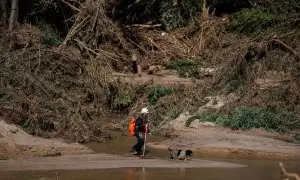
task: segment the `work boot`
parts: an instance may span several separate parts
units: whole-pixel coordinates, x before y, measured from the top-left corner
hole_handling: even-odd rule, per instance
[[[131,154],[134,155],[141,155],[141,152],[137,151],[135,151]]]
[[[135,147],[134,145],[131,150],[131,152],[136,152]]]

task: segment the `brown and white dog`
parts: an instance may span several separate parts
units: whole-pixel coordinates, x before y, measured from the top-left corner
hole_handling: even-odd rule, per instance
[[[193,152],[190,150],[185,150],[174,148],[169,147],[168,149],[169,151],[170,159],[174,159],[185,160],[188,158],[186,157],[192,156]]]

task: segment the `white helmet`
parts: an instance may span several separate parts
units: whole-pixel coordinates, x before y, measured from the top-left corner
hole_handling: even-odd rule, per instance
[[[142,108],[141,113],[142,114],[148,114],[149,112],[148,108]]]

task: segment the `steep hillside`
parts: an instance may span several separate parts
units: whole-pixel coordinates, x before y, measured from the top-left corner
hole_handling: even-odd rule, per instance
[[[16,23],[8,23],[5,14],[1,14],[0,39],[0,116],[5,120],[19,125],[32,134],[47,137],[63,137],[68,140],[77,142],[104,141],[111,137],[106,133],[107,123],[100,117],[118,115],[120,120],[114,123],[114,128],[125,130],[128,122],[128,116],[135,115],[143,105],[151,108],[151,122],[155,132],[164,135],[172,135],[172,130],[162,126],[187,110],[195,117],[186,121],[188,125],[195,120],[208,121],[237,130],[241,129],[262,128],[290,135],[293,142],[299,142],[300,118],[300,94],[299,90],[300,80],[300,30],[299,26],[300,12],[299,2],[294,0],[238,1],[197,1],[193,0],[181,1],[106,1],[102,0],[56,1],[49,0],[20,7],[20,13]],[[211,106],[202,109],[207,103],[218,104],[220,97],[235,97],[217,107]],[[132,67],[136,61],[139,73]],[[8,32],[9,26],[13,26],[13,30]],[[162,78],[170,75],[174,79]],[[54,23],[52,16],[59,20]]]

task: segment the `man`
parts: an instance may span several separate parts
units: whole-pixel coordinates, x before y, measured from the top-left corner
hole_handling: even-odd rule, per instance
[[[134,156],[135,155],[141,155],[142,153],[142,148],[145,142],[145,133],[149,133],[151,135],[147,124],[149,111],[147,108],[143,108],[141,111],[141,115],[136,119],[135,126],[135,135],[137,139],[137,143],[132,147]]]

